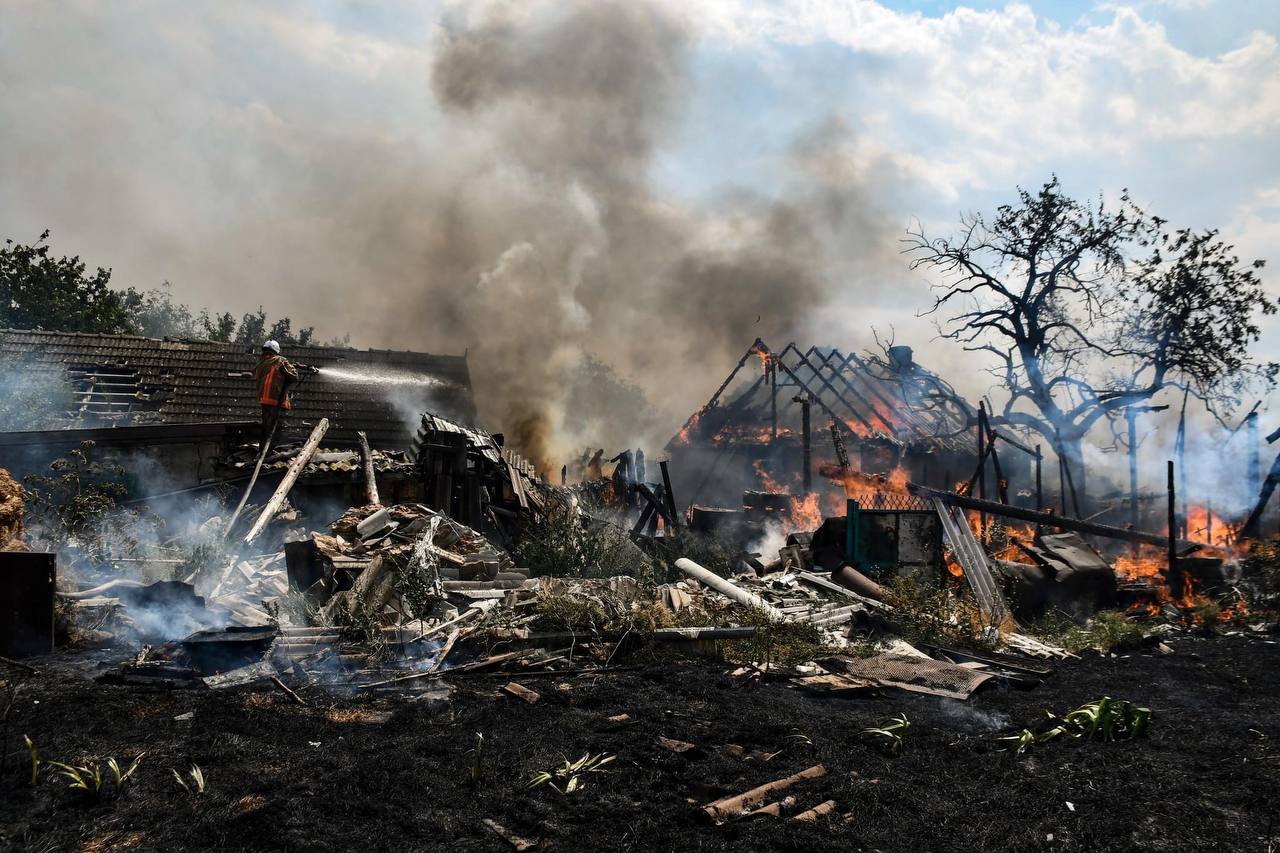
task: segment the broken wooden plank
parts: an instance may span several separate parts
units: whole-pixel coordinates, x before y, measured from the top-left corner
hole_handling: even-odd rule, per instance
[[[490,818],[484,818],[481,823],[513,847],[512,848],[520,853],[534,849],[539,846],[539,842],[521,837],[513,833]]]
[[[366,503],[373,505],[381,505],[377,484],[371,449],[365,431],[357,431],[357,438],[360,449],[366,489]]]
[[[509,682],[500,689],[508,695],[521,700],[531,705],[537,703],[541,698],[540,694],[516,682]]]
[[[261,532],[269,521],[279,510],[292,487],[319,446],[319,444],[329,427],[329,419],[321,418],[296,458],[291,463],[282,481],[243,541],[246,545],[251,543]]]
[[[740,794],[722,798],[706,805],[701,809],[707,816],[718,823],[740,815],[760,805],[772,794],[790,787],[800,782],[818,778],[827,775],[824,765],[818,764],[785,778],[767,783]]]
[[[954,506],[1062,529],[1097,536],[1154,545],[1167,549],[1169,536],[1122,528],[1083,520],[1063,517],[1033,510],[980,499],[909,483],[908,488],[912,494],[928,499],[937,499]],[[1179,552],[1184,553],[1203,548],[1203,543],[1177,539],[1176,545]]]
[[[836,807],[836,801],[832,800],[827,800],[815,806],[794,816],[792,820],[803,822],[816,822],[819,817],[832,813]]]
[[[655,740],[659,745],[677,754],[688,754],[701,752],[695,744],[659,735]]]
[[[793,684],[813,694],[833,697],[850,696],[875,687],[876,683],[870,680],[852,677],[834,673],[823,673],[791,679]]]
[[[301,706],[306,707],[307,703],[303,700],[292,690],[286,685],[281,680],[278,676],[272,676],[271,679],[275,686],[285,693],[292,701]]]

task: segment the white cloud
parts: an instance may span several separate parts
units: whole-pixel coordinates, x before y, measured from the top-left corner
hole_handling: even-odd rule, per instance
[[[699,21],[709,35],[734,43],[754,45],[832,43],[878,61],[866,78],[876,89],[868,94],[878,102],[895,102],[902,114],[927,116],[949,127],[957,144],[981,144],[1003,152],[1007,158],[1096,150],[1099,146],[1126,152],[1142,141],[1274,132],[1280,125],[1280,49],[1274,36],[1257,31],[1241,48],[1214,58],[1197,57],[1174,45],[1164,27],[1131,8],[1117,8],[1107,22],[1064,28],[1038,18],[1028,6],[1015,4],[994,12],[962,8],[939,17],[895,11],[871,0],[796,1],[760,4],[737,0],[701,3]]]

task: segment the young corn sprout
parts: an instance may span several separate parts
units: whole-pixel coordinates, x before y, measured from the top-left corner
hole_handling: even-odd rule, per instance
[[[563,766],[552,771],[544,771],[533,774],[526,787],[531,789],[545,784],[562,795],[573,793],[582,787],[582,777],[589,773],[603,773],[606,765],[615,760],[616,756],[603,754],[593,755],[588,753],[574,762],[565,761]]]
[[[1015,755],[1020,755],[1037,742],[1037,735],[1029,729],[1024,729],[1013,735],[999,737],[997,740],[1005,744],[1004,748],[1014,752]]]
[[[792,734],[788,735],[787,740],[791,742],[794,746],[813,746],[812,739],[806,734],[798,730],[794,730]]]
[[[1039,732],[1027,728],[1018,733],[998,738],[1005,748],[1020,755],[1032,746],[1063,736],[1087,739],[1099,739],[1107,742],[1144,736],[1149,729],[1152,716],[1151,710],[1126,701],[1104,697],[1084,705],[1059,717],[1049,713],[1045,728]]]
[[[68,787],[79,791],[85,795],[96,797],[100,795],[104,778],[100,765],[73,766],[60,762],[47,762],[56,769],[57,773],[68,780]]]
[[[903,736],[911,724],[904,713],[899,715],[878,728],[869,728],[862,730],[862,734],[877,738],[882,738],[881,743],[889,753],[896,756],[900,753],[903,741]]]
[[[469,773],[471,783],[473,787],[479,784],[482,770],[482,759],[485,740],[483,733],[477,732],[474,746],[467,753],[471,756],[470,760]]]
[[[122,771],[114,756],[107,759],[107,766],[111,773],[114,784],[115,795],[120,795],[139,767],[146,753],[142,752],[130,764],[126,770]]]
[[[104,774],[102,764],[76,766],[58,762],[46,762],[51,766],[57,769],[57,773],[67,779],[69,788],[79,791],[87,796],[97,797],[101,796],[104,783],[108,777]],[[137,771],[146,752],[138,755],[124,771],[114,757],[108,759],[105,765],[112,781],[114,795],[119,796]]]
[[[170,769],[178,785],[191,796],[199,796],[205,792],[206,782],[202,769],[193,762],[187,774],[187,780],[175,769]]]
[[[30,755],[30,765],[31,769],[30,776],[30,784],[34,787],[37,783],[39,770],[41,763],[37,749],[30,737],[24,734],[23,738]]]

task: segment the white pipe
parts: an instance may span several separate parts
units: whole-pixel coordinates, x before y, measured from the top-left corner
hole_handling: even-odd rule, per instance
[[[687,558],[676,559],[675,566],[681,571],[708,587],[743,605],[757,609],[765,613],[772,622],[786,621],[783,613],[758,596],[748,592]]]

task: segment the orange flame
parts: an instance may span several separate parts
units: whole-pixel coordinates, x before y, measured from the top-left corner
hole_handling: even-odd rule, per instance
[[[1186,524],[1187,536],[1189,540],[1219,547],[1230,548],[1234,543],[1236,536],[1236,527],[1228,523],[1220,516],[1207,507],[1193,504],[1188,510]]]
[[[793,495],[790,489],[779,482],[766,471],[762,460],[756,460],[753,465],[761,484],[761,490],[770,493],[787,495],[789,502],[789,512],[783,517],[779,519],[782,525],[784,534],[799,531],[814,531],[822,524],[823,516],[819,501],[819,496],[815,493],[799,496]]]
[[[749,352],[758,357],[761,362],[763,371],[767,373],[773,356],[769,351],[761,346],[753,345]]]

